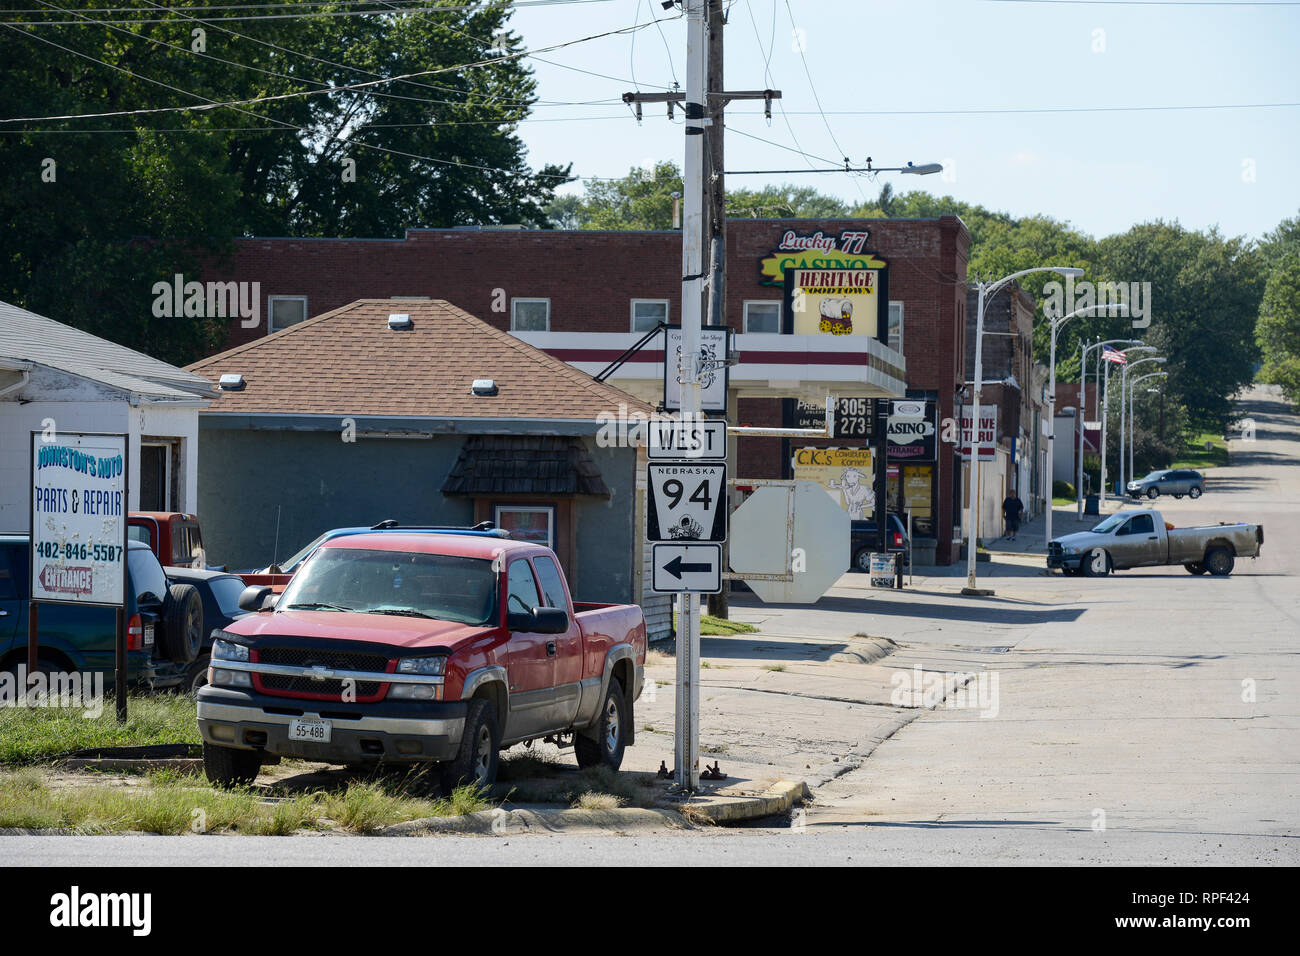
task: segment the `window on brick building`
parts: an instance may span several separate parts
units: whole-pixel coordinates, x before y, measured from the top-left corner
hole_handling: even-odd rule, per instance
[[[888,311],[888,347],[900,354],[903,354],[904,310],[902,302],[890,301]]]
[[[270,296],[268,300],[268,332],[273,333],[304,321],[307,317],[307,298],[299,296]]]
[[[745,301],[744,306],[744,332],[749,333],[778,334],[781,330],[781,303],[774,301]]]
[[[669,305],[668,300],[656,300],[634,299],[631,302],[631,331],[644,333],[650,331],[659,323],[668,323]]]
[[[550,307],[550,300],[543,298],[514,298],[512,302],[512,316],[511,327],[512,331],[549,331]]]

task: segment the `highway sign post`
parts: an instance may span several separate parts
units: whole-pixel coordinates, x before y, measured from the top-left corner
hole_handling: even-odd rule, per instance
[[[676,593],[688,595],[718,593],[722,587],[722,545],[715,543],[697,544],[655,544],[652,548],[652,590],[661,593]]]
[[[649,493],[647,513],[647,536],[651,542],[690,541],[724,542],[727,538],[726,463],[672,462],[652,462],[647,466]]]
[[[691,459],[725,460],[727,447],[727,421],[720,419],[702,419],[690,420],[674,418],[653,418],[648,423],[647,455],[652,460],[670,460]]]

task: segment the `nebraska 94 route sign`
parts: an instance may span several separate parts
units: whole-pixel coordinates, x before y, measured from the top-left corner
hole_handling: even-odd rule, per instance
[[[647,465],[649,496],[647,512],[647,538],[653,542],[723,542],[727,538],[726,467],[725,463],[655,462]]]

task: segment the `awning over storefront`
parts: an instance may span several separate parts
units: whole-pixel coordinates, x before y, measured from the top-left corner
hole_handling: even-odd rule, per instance
[[[449,495],[588,495],[609,497],[610,491],[581,439],[570,437],[544,436],[475,436],[467,439],[458,459],[441,488],[442,492]]]

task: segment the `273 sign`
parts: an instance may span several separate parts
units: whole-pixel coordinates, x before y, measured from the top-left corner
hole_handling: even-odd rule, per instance
[[[647,513],[647,536],[650,541],[667,542],[701,541],[712,542],[725,541],[727,536],[726,465],[721,463],[699,464],[677,462],[673,463],[650,463],[647,467],[649,490]]]

